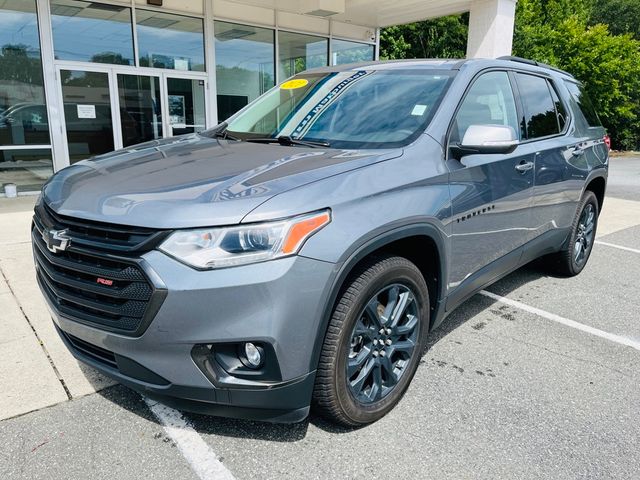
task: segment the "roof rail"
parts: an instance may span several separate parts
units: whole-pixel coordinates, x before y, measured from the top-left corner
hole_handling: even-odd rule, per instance
[[[566,71],[552,66],[544,63],[524,58],[515,56],[502,56],[497,58],[500,60],[504,60],[522,63],[552,70],[574,78],[572,74]]]

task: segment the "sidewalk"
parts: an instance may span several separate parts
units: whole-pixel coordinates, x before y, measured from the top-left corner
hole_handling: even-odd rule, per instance
[[[55,330],[45,303],[36,284],[30,241],[30,223],[35,196],[15,199],[0,199],[0,357],[4,360],[0,365],[0,380],[2,387],[0,394],[0,420],[19,415],[48,406],[93,393],[114,383],[91,368],[78,364],[65,347]],[[606,235],[640,224],[640,202],[607,197],[598,230],[598,237]]]
[[[90,394],[114,383],[92,369],[77,363],[67,350],[54,329],[48,310],[36,283],[30,243],[30,223],[35,197],[22,197],[15,199],[0,199],[0,357],[4,360],[0,365],[0,380],[2,384],[0,395],[0,419],[8,418],[62,402],[66,400]]]

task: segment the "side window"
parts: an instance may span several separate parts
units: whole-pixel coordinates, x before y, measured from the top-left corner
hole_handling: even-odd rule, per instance
[[[573,82],[565,81],[565,84],[571,95],[573,100],[576,102],[585,119],[589,127],[598,127],[602,126],[595,109],[589,98],[585,92],[584,87]]]
[[[470,88],[459,109],[454,123],[450,139],[451,143],[459,143],[463,138],[469,126],[474,125],[498,125],[511,126],[517,134],[518,130],[517,114],[514,97],[507,72],[497,71],[484,74],[478,78]]]
[[[563,103],[560,99],[554,86],[551,84],[549,84],[552,96],[556,109],[556,113],[558,121],[560,131],[563,131],[567,121],[567,115],[565,107]]]
[[[522,130],[528,140],[558,134],[560,131],[555,106],[547,80],[544,78],[532,75],[518,73],[516,76],[524,111],[524,117],[522,121]]]

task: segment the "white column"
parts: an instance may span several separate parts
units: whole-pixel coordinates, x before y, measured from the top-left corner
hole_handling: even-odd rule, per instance
[[[467,58],[495,58],[506,55],[511,55],[514,26],[516,0],[475,0],[471,2],[467,51]]]
[[[213,13],[213,4],[214,0],[204,0],[205,44],[206,69],[207,73],[207,87],[206,94],[207,98],[206,107],[206,127],[211,128],[218,123],[217,112],[217,95],[216,72],[215,47],[215,39]]]
[[[39,27],[43,75],[52,149],[54,172],[70,165],[66,144],[66,133],[62,118],[63,110],[63,100],[61,96],[60,83],[54,63],[54,56],[51,18],[48,0],[37,0],[38,23]]]

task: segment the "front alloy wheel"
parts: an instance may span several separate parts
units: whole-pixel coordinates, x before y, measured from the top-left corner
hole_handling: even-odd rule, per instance
[[[386,287],[371,298],[357,320],[352,332],[346,370],[350,391],[356,400],[363,404],[369,404],[380,400],[391,392],[405,372],[415,351],[420,329],[419,313],[414,293],[406,285],[394,284]]]
[[[390,411],[398,402],[406,390],[415,372],[424,348],[429,321],[429,296],[427,286],[421,272],[412,262],[402,257],[387,255],[366,260],[347,281],[334,309],[323,345],[314,388],[314,405],[322,415],[334,422],[347,426],[360,426],[376,421]]]

